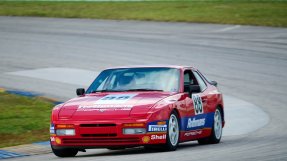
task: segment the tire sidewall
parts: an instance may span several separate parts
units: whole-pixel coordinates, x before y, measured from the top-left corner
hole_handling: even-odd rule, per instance
[[[222,133],[223,127],[221,127],[221,135],[219,139],[216,138],[215,129],[214,123],[215,121],[214,117],[217,110],[218,111],[219,111],[221,118],[221,122],[223,118],[222,115],[222,111],[218,108],[220,107],[217,107],[214,113],[213,120],[213,124],[211,133],[209,137],[198,139],[198,143],[203,145],[208,144],[215,144],[219,143],[222,137]]]
[[[174,111],[172,111],[168,120],[168,127],[166,139],[166,150],[171,151],[175,151],[177,148],[179,143],[180,131],[180,127],[178,114]],[[178,136],[178,140],[176,145],[172,145],[171,140],[170,142],[169,132],[170,128],[169,130],[169,121],[172,115],[174,115],[176,117],[178,125],[178,131],[179,129]]]
[[[221,134],[219,138],[216,137],[215,126],[213,122],[212,135],[210,139],[212,140],[212,143],[219,143],[222,137],[222,131],[223,129],[221,124]],[[217,111],[218,111],[220,115],[221,119],[222,122],[222,114],[219,108],[216,108],[214,115],[214,117]],[[215,120],[214,121],[215,123]]]

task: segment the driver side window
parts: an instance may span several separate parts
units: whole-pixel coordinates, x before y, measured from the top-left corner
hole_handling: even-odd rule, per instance
[[[195,78],[191,71],[192,70],[186,70],[184,73],[184,84],[187,85],[196,85]]]
[[[190,93],[189,94],[189,96],[190,98],[192,93],[196,93],[200,92],[200,88],[196,79],[194,75],[191,70],[187,70],[185,71],[184,72],[184,92]]]

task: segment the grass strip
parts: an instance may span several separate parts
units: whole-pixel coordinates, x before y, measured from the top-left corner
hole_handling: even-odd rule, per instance
[[[50,102],[42,100],[42,99],[26,97],[12,94],[10,94],[3,92],[5,93],[0,93],[0,138],[1,142],[0,143],[0,147],[4,147],[35,142],[38,141],[45,141],[49,140],[49,130],[50,118],[51,110],[54,105]]]
[[[287,1],[252,1],[240,0],[226,1],[152,1],[130,2],[51,2],[44,2],[40,1],[26,2],[0,2],[0,15],[7,16],[25,16],[48,17],[75,18],[107,19],[120,20],[136,20],[159,21],[182,22],[216,23],[225,24],[257,25],[265,26],[287,27]]]

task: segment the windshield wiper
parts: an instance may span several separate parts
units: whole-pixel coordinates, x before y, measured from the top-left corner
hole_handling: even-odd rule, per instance
[[[110,90],[104,89],[106,90],[96,90],[91,92],[91,93],[104,92],[122,92],[124,90]]]
[[[140,88],[136,89],[129,89],[124,91],[162,91],[164,90],[154,89],[143,88]]]

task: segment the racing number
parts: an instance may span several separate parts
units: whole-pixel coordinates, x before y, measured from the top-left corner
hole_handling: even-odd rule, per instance
[[[192,98],[194,106],[195,115],[202,114],[204,112],[203,107],[202,101],[200,95],[196,94],[192,94]]]
[[[107,96],[101,99],[102,100],[125,100],[130,98],[130,96],[117,96],[119,97],[113,96]]]

